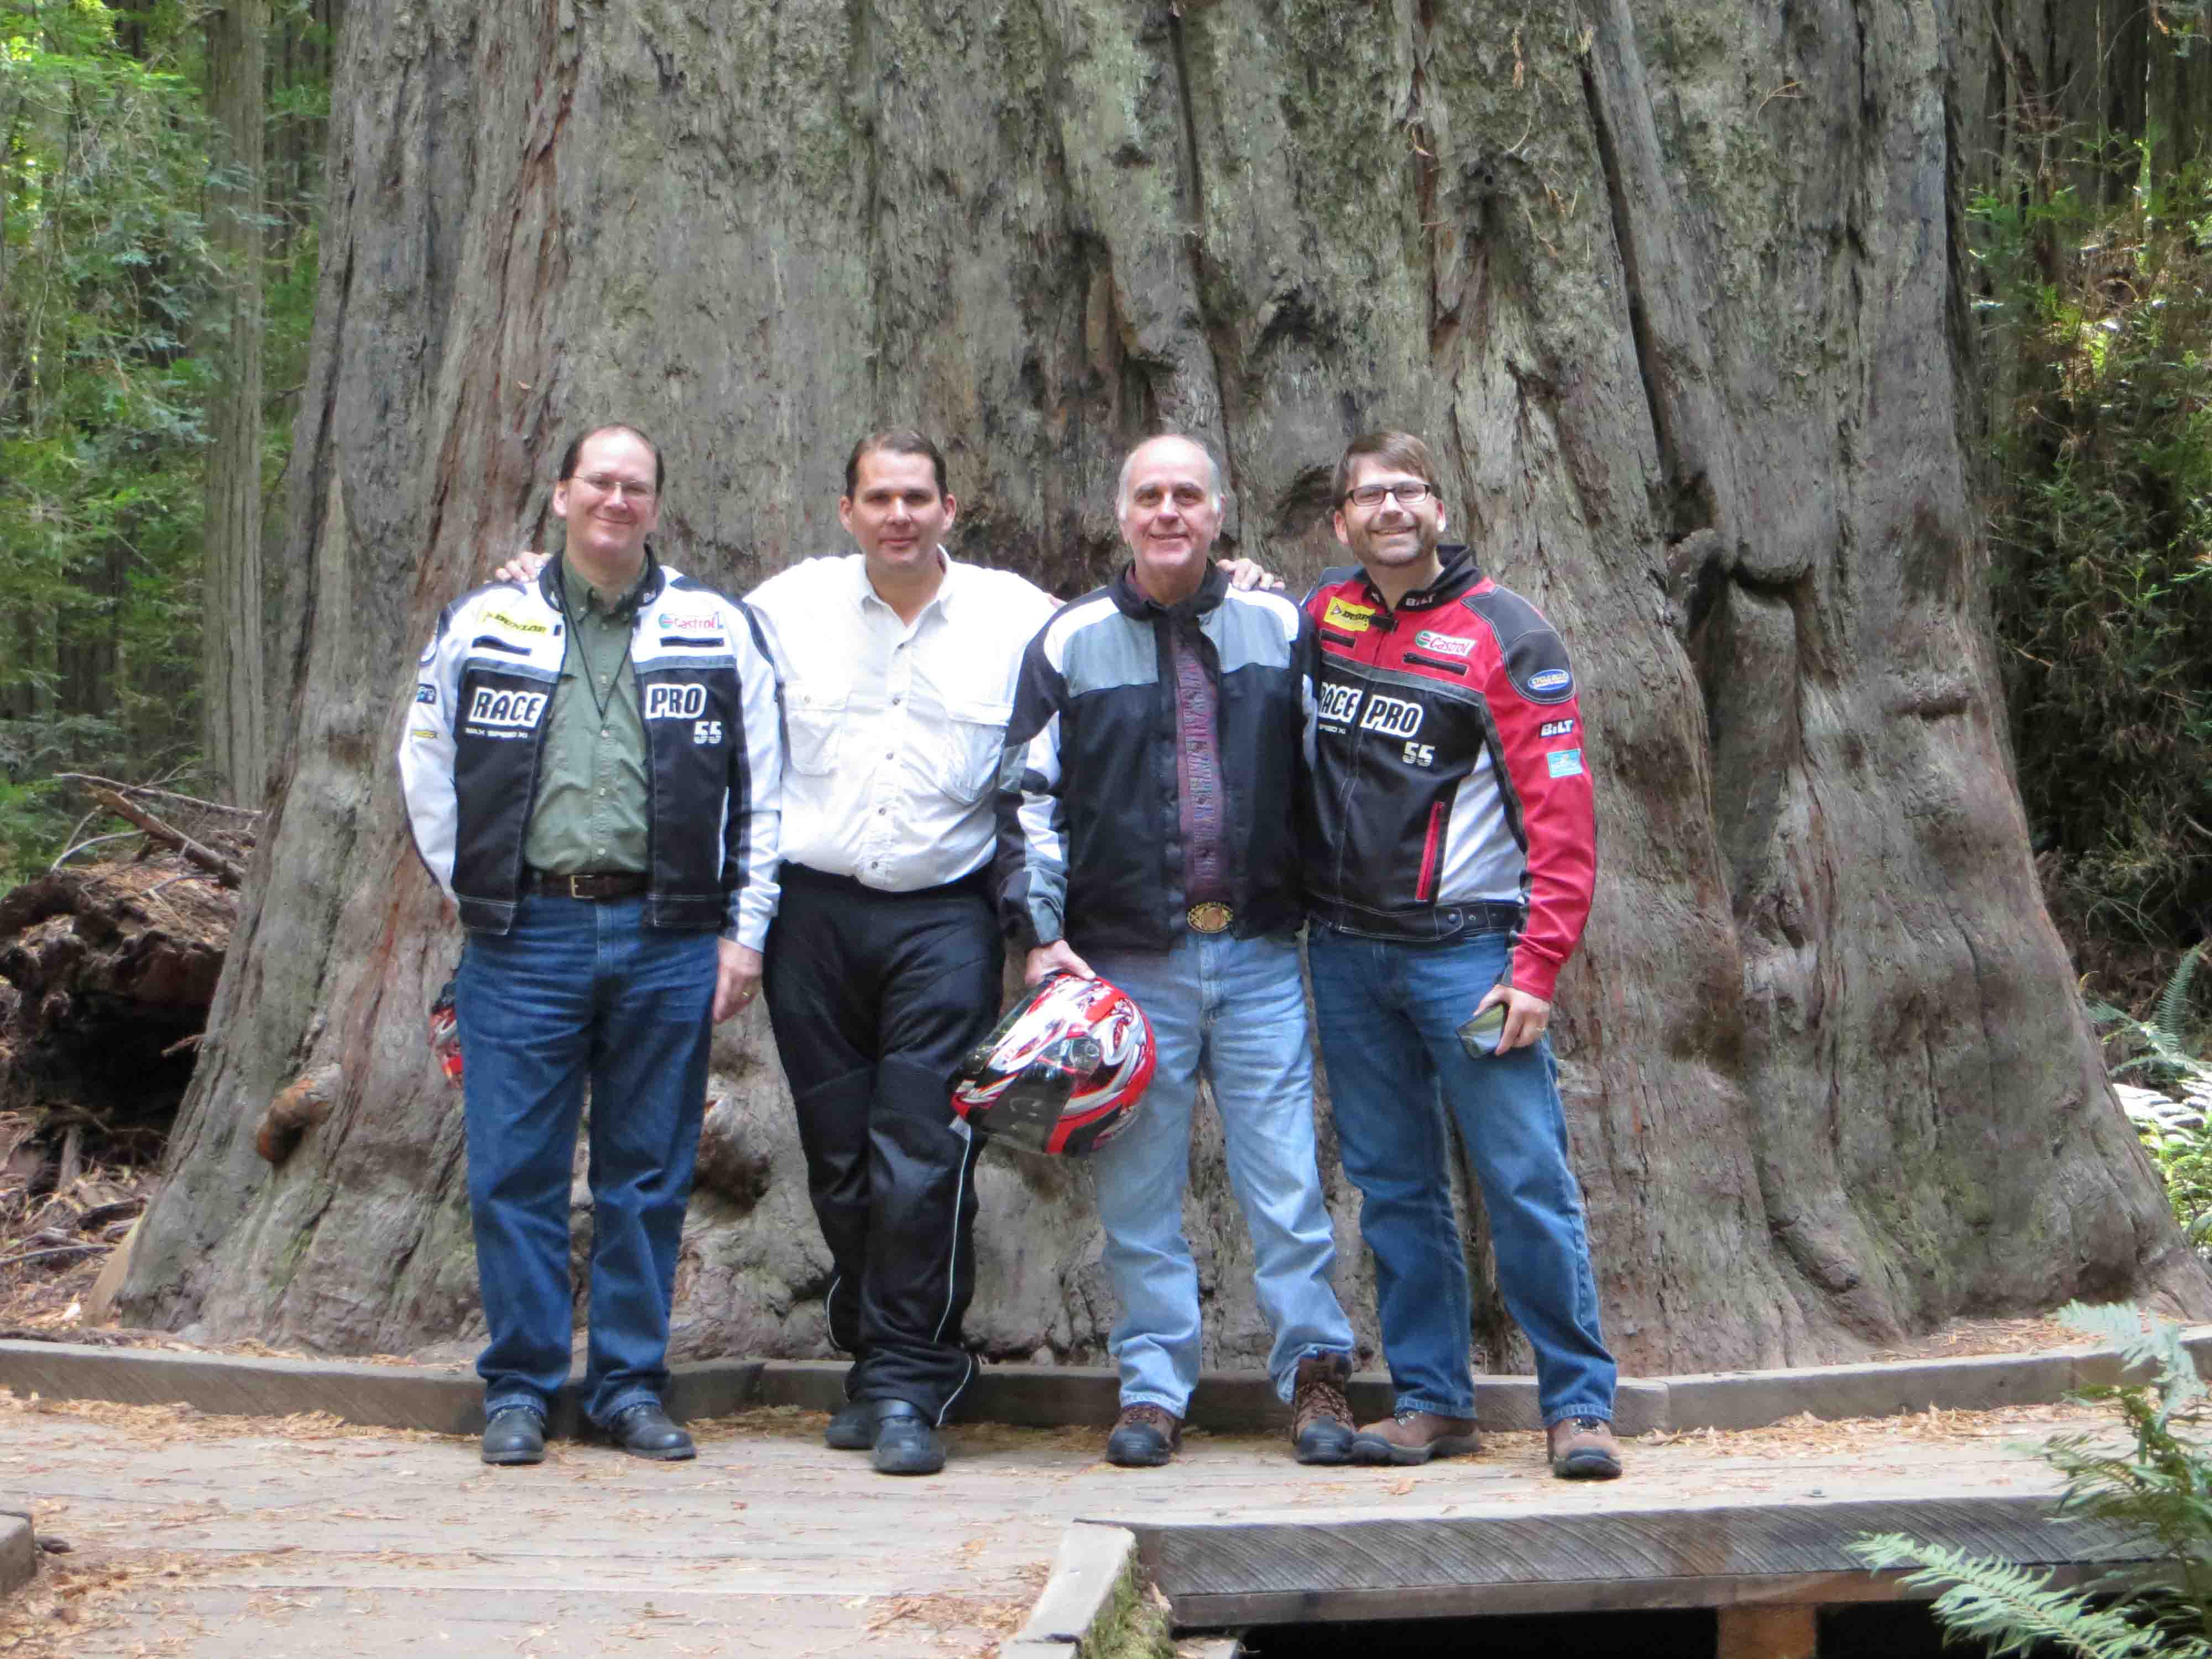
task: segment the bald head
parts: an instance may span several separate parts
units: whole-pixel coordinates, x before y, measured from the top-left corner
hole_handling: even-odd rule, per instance
[[[1168,453],[1183,459],[1194,456],[1198,465],[1201,465],[1213,509],[1218,514],[1222,502],[1219,470],[1209,448],[1200,441],[1176,433],[1149,438],[1132,450],[1121,467],[1117,489],[1117,517],[1125,516],[1131,499],[1132,482],[1142,459],[1148,459],[1158,447],[1170,447]]]
[[[1133,574],[1138,586],[1158,604],[1174,605],[1195,592],[1203,581],[1220,525],[1221,491],[1218,470],[1204,445],[1182,435],[1167,435],[1148,440],[1132,451],[1121,471],[1118,517],[1122,535],[1133,556]]]

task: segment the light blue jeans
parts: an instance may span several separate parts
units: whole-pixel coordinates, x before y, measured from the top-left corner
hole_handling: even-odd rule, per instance
[[[1090,952],[1089,965],[1134,999],[1152,1025],[1158,1066],[1133,1124],[1090,1159],[1107,1242],[1103,1260],[1123,1309],[1111,1337],[1123,1407],[1149,1403],[1182,1417],[1200,1370],[1200,1319],[1196,1270],[1181,1223],[1189,1162],[1192,1112],[1201,1073],[1210,1081],[1224,1125],[1228,1174],[1254,1246],[1256,1299],[1273,1335],[1267,1368],[1279,1395],[1290,1399],[1298,1361],[1314,1353],[1352,1355],[1354,1334],[1333,1291],[1334,1238],[1317,1170],[1312,1072],[1297,946],[1290,939],[1239,939],[1188,933],[1169,952]]]
[[[1362,1232],[1375,1256],[1382,1342],[1397,1393],[1396,1407],[1463,1419],[1474,1415],[1470,1358],[1471,1320],[1466,1256],[1451,1206],[1449,1123],[1455,1125],[1475,1174],[1489,1223],[1500,1295],[1534,1351],[1540,1408],[1547,1425],[1572,1416],[1613,1417],[1617,1370],[1602,1337],[1579,1188],[1571,1171],[1555,1064],[1547,1042],[1472,1060],[1455,1033],[1505,969],[1511,939],[1504,933],[1474,933],[1443,942],[1401,944],[1358,938],[1316,923],[1307,941],[1316,1017],[1345,1171],[1363,1193]]]

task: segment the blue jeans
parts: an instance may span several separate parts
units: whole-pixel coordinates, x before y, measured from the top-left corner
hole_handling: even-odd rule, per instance
[[[1334,1241],[1317,1173],[1311,1062],[1296,945],[1289,940],[1189,934],[1168,952],[1090,952],[1093,969],[1132,995],[1148,1018],[1156,1041],[1158,1068],[1133,1124],[1090,1159],[1107,1242],[1103,1260],[1123,1309],[1111,1335],[1123,1407],[1150,1403],[1182,1417],[1200,1368],[1200,1320],[1196,1269],[1182,1226],[1194,1107],[1200,1073],[1211,1082],[1223,1124],[1228,1173],[1253,1243],[1256,1299],[1273,1335],[1267,1369],[1280,1397],[1290,1399],[1298,1361],[1316,1353],[1351,1355],[1354,1334],[1331,1288]]]
[[[1455,1032],[1505,970],[1510,936],[1486,932],[1439,943],[1401,944],[1364,939],[1316,923],[1307,942],[1318,1028],[1346,1173],[1363,1194],[1362,1233],[1376,1259],[1382,1335],[1401,1409],[1464,1419],[1474,1415],[1469,1292],[1465,1254],[1452,1212],[1447,1115],[1455,1123],[1474,1168],[1490,1225],[1500,1294],[1534,1350],[1540,1409],[1547,1425],[1575,1416],[1612,1417],[1617,1368],[1602,1340],[1579,1189],[1570,1167],[1555,1065],[1547,1042],[1479,1060],[1468,1057]]]
[[[647,928],[642,898],[602,902],[529,895],[507,935],[471,933],[457,975],[456,1009],[464,1059],[467,1165],[479,1281],[489,1340],[477,1365],[486,1388],[486,1413],[519,1404],[544,1413],[569,1375],[573,1322],[569,1199],[572,1164],[586,1077],[592,1084],[589,1172],[593,1206],[587,1360],[582,1403],[590,1419],[604,1425],[626,1407],[661,1398],[677,1258],[702,1117],[718,955],[715,933]]]

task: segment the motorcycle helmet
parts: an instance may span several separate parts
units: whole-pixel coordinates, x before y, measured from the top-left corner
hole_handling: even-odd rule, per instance
[[[951,1107],[975,1128],[1029,1151],[1080,1156],[1096,1150],[1127,1127],[1156,1066],[1155,1048],[1149,1024],[1132,998],[1104,980],[1062,972],[1050,975],[1029,991],[968,1054],[953,1080]]]

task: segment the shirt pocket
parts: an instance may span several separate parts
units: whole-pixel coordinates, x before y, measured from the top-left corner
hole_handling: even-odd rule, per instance
[[[826,775],[836,769],[842,738],[847,726],[848,695],[816,690],[799,684],[787,685],[784,700],[787,765],[795,772],[811,775]]]
[[[959,805],[973,805],[991,791],[995,783],[1012,708],[1011,702],[958,697],[947,702],[933,780],[940,791]]]

